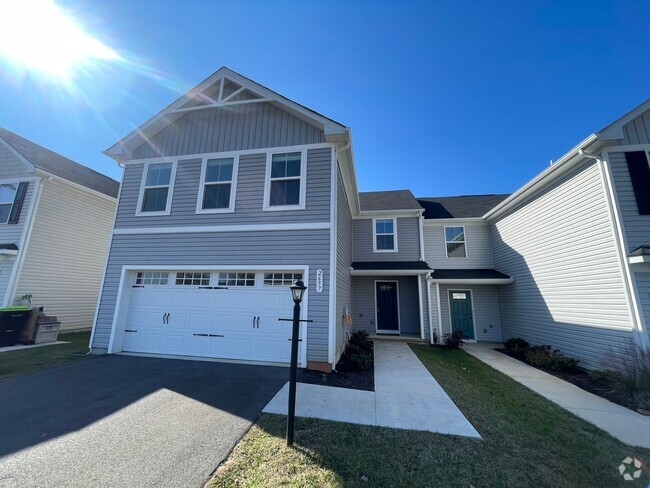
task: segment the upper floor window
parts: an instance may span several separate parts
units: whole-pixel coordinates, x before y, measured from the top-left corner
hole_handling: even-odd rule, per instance
[[[466,257],[466,251],[465,228],[461,226],[457,227],[445,227],[446,252],[448,258],[454,258],[459,257],[463,258]]]
[[[264,210],[275,210],[305,208],[305,161],[304,152],[291,152],[287,153],[272,154],[267,164],[267,176],[266,180]]]
[[[373,219],[373,224],[374,252],[397,252],[396,218],[391,218],[389,219]]]
[[[201,181],[201,185],[199,193],[199,203],[197,206],[197,213],[231,212],[234,208],[237,167],[237,163],[235,157],[227,157],[225,158],[208,159],[203,162]]]
[[[4,224],[8,223],[11,212],[17,192],[18,184],[2,184],[0,187],[0,224]]]
[[[175,170],[175,163],[168,162],[162,163],[147,163],[144,168],[142,184],[138,209],[138,214],[170,214],[171,197],[173,189],[173,181]]]

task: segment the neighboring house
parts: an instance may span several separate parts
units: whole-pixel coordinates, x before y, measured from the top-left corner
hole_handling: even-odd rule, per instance
[[[328,371],[337,364],[351,332],[362,329],[373,335],[397,335],[432,342],[451,330],[461,330],[470,340],[496,342],[517,335],[536,343],[550,343],[581,359],[588,368],[614,364],[607,346],[619,346],[634,338],[639,346],[647,343],[642,306],[650,307],[647,280],[650,256],[647,220],[634,211],[648,167],[636,162],[632,184],[622,153],[647,150],[650,146],[630,146],[628,126],[649,107],[645,107],[605,129],[610,145],[618,145],[617,152],[602,153],[604,137],[593,136],[584,143],[585,151],[601,149],[599,162],[573,151],[515,194],[429,198],[415,198],[408,190],[358,193],[350,129],[224,67],[107,150],[124,170],[111,245],[91,345],[94,352],[187,356],[283,364],[289,361],[290,325],[276,319],[291,316],[292,303],[287,286],[300,277],[309,285],[301,312],[313,322],[301,325],[300,365]],[[647,154],[634,152],[634,162]],[[612,175],[601,176],[607,166]]]
[[[0,297],[3,306],[22,303],[20,297],[27,293],[32,293],[34,306],[44,306],[47,314],[58,316],[62,330],[91,329],[109,241],[119,186],[118,182],[8,131],[0,128]]]

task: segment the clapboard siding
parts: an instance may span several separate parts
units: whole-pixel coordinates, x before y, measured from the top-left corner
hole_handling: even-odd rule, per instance
[[[352,218],[346,192],[340,170],[337,168],[337,233],[336,262],[336,303],[335,307],[336,327],[336,360],[345,349],[346,335],[350,328],[343,322],[343,309],[347,308],[349,313],[352,317],[352,282],[350,271],[352,260]]]
[[[113,220],[115,205],[115,199],[103,198],[57,179],[44,181],[29,243],[27,248],[15,295],[16,300],[25,293],[32,293],[35,305],[44,306],[47,314],[57,316],[61,323],[61,330],[91,329],[95,312]]]
[[[31,173],[29,173],[25,164],[18,159],[13,152],[8,149],[2,144],[0,144],[0,179],[17,178],[31,176]]]
[[[424,228],[424,241],[425,259],[431,268],[476,268],[480,269],[493,268],[494,264],[489,225],[485,222],[466,222],[433,224],[426,222]],[[448,258],[446,252],[446,244],[444,231],[444,227],[465,226],[466,248],[467,258]]]
[[[628,123],[623,126],[623,131],[624,137],[622,141],[622,145],[649,144],[650,142],[650,111],[646,111]]]
[[[398,281],[400,334],[420,336],[420,327],[417,276],[393,277],[388,276],[378,277],[368,277],[352,276],[353,322],[353,330],[363,330],[374,335],[376,331],[375,281]]]
[[[220,108],[213,108],[191,111],[152,137],[150,143],[145,143],[133,151],[132,159],[156,158],[162,156],[173,156],[299,145],[319,143],[325,142],[325,137],[322,131],[268,102],[236,105]]]
[[[305,210],[275,211],[263,211],[264,186],[266,167],[266,153],[242,155],[240,158],[236,192],[235,211],[231,213],[197,214],[196,207],[198,198],[201,168],[201,160],[189,158],[178,162],[170,215],[157,216],[135,215],[143,173],[144,163],[131,163],[126,166],[116,222],[116,228],[127,227],[258,224],[297,222],[328,222],[330,218],[331,164],[332,152],[330,148],[310,149],[307,154],[306,205]]]
[[[644,318],[646,331],[650,339],[650,272],[637,272],[635,275],[636,285],[639,298],[639,304],[641,309],[641,313]]]
[[[425,275],[421,275],[418,279],[420,280],[421,284],[422,315],[423,323],[423,333],[425,339],[429,340],[430,336],[430,330],[431,326],[429,318],[429,310],[431,306],[430,297],[427,293],[427,279]]]
[[[449,293],[451,290],[456,291],[462,291],[469,290],[471,293],[471,297],[474,314],[473,317],[476,336],[475,339],[479,342],[502,342],[501,325],[501,321],[498,301],[497,288],[493,286],[483,285],[454,285],[456,286],[440,285],[440,294],[442,329],[443,334],[451,332],[451,319],[449,307]]]
[[[609,157],[615,190],[621,213],[629,252],[643,245],[650,245],[650,215],[640,215],[637,205],[630,175],[624,153],[610,153]]]
[[[316,269],[323,269],[324,280],[322,293],[309,293],[308,315],[314,322],[309,324],[307,355],[309,361],[328,361],[329,257],[329,230],[301,230],[299,239],[287,239],[287,233],[282,231],[140,235],[117,235],[113,238],[97,320],[93,346],[99,348],[107,348],[111,331],[122,265],[209,266],[245,266],[259,266],[262,270],[265,266],[298,265],[310,265],[309,288],[316,290]]]
[[[404,217],[396,219],[397,237],[397,242],[398,252],[373,252],[373,218],[361,219],[355,219],[353,223],[354,242],[353,247],[354,261],[416,261],[420,259],[419,238],[419,218],[415,217]]]
[[[550,344],[579,359],[588,369],[615,366],[612,361],[612,351],[620,347],[631,335],[631,325],[614,238],[612,219],[606,200],[602,176],[598,166],[592,162],[581,166],[511,213],[491,223],[495,268],[515,278],[515,284],[498,288],[503,338],[522,337],[534,344]]]

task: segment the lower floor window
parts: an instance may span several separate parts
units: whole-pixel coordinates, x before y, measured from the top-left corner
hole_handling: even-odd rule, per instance
[[[264,286],[289,286],[293,284],[297,280],[302,280],[302,273],[265,273],[264,278]]]
[[[182,273],[176,273],[176,285],[206,286],[210,284],[210,273],[192,272],[188,272]]]
[[[136,285],[168,285],[169,272],[138,272],[136,278]]]
[[[237,272],[223,272],[219,273],[218,284],[220,286],[255,286],[255,273]]]

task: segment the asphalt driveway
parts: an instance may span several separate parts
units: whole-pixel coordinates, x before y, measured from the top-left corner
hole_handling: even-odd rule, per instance
[[[35,487],[144,486],[200,487],[259,415],[262,409],[288,379],[288,368],[124,356],[104,356],[0,382],[0,487]]]

